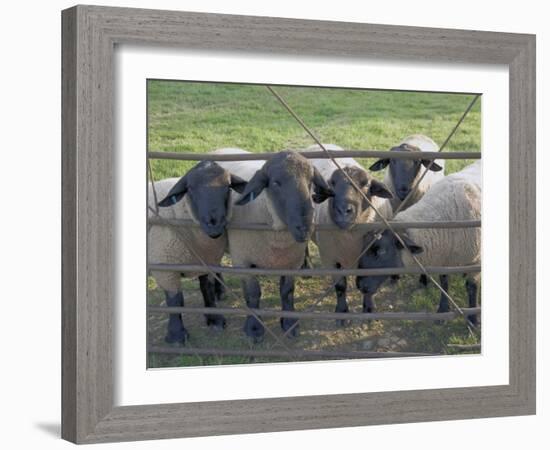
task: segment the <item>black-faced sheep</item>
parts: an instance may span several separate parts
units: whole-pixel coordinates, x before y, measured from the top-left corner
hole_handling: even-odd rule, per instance
[[[269,223],[273,230],[242,230],[230,228],[228,232],[229,248],[234,266],[279,269],[299,269],[303,264],[307,242],[313,231],[313,213],[312,198],[319,202],[324,200],[332,193],[326,182],[318,171],[302,156],[295,152],[279,152],[264,163],[256,161],[230,162],[220,162],[221,166],[244,179],[249,181],[241,198],[237,201],[233,210],[233,218],[235,222],[248,223]],[[243,290],[247,306],[251,308],[258,308],[260,303],[261,289],[257,277],[247,275],[242,282]],[[280,278],[280,290],[282,309],[286,311],[294,311],[294,277],[285,276]],[[256,342],[262,338],[265,331],[263,325],[251,314],[246,320],[243,331]],[[281,318],[281,328],[293,336],[297,335],[298,327],[295,323],[297,319]]]
[[[237,176],[229,173],[214,162],[204,161],[191,168],[181,179],[173,178],[154,182],[158,202],[158,214],[164,219],[190,219],[200,227],[174,227],[163,225],[152,225],[148,233],[148,254],[150,263],[179,264],[201,264],[201,259],[209,265],[219,265],[227,243],[225,228],[229,217],[232,202],[231,189],[242,193],[247,183]],[[160,288],[164,290],[167,306],[183,307],[184,301],[180,279],[182,275],[188,277],[198,276],[205,307],[215,307],[218,287],[209,273],[196,274],[159,271],[150,272]],[[188,333],[184,326],[181,314],[170,314],[167,333],[165,340],[169,343],[184,343],[188,337]],[[206,314],[207,326],[222,328],[226,325],[224,317],[216,314]],[[154,217],[156,208],[153,187],[149,182],[148,193],[149,217]]]
[[[429,190],[432,185],[441,180],[444,176],[444,160],[435,160],[428,172],[420,182],[417,188],[409,198],[404,206],[400,206],[424,172],[421,168],[430,166],[431,160],[409,159],[382,158],[370,166],[369,170],[374,171],[378,171],[386,168],[385,176],[383,181],[393,194],[393,199],[391,199],[391,206],[395,212],[398,207],[402,210],[411,206],[420,200],[425,193]],[[425,152],[437,152],[439,149],[437,145],[433,140],[426,136],[417,134],[418,135],[412,135],[403,140],[399,145],[390,149],[390,151]]]
[[[383,217],[389,219],[393,213],[389,200],[393,196],[384,184],[370,176],[364,168],[352,158],[336,158],[342,170],[341,172],[330,159],[312,159],[311,161],[325,179],[329,180],[329,185],[333,193],[327,202],[315,205],[315,225],[336,225],[338,229],[322,229],[316,228],[313,239],[319,249],[322,267],[331,268],[353,269],[358,267],[358,260],[363,248],[364,237],[368,232],[355,228],[357,224],[371,223],[380,219],[364,197],[365,195]],[[336,312],[348,312],[347,294],[347,277],[333,277],[337,299]],[[342,148],[332,144],[323,144],[326,149],[341,152]],[[361,188],[361,193],[349,182],[348,176]],[[306,151],[316,151],[320,150],[319,146],[310,146]],[[338,321],[343,326],[346,321]]]
[[[481,214],[481,162],[479,161],[458,172],[446,177],[431,188],[418,203],[397,214],[393,220],[398,222],[480,220]],[[398,234],[410,251],[426,266],[459,266],[480,264],[481,256],[481,228],[443,229],[419,229],[411,228]],[[390,230],[385,230],[380,239],[362,256],[359,268],[417,267],[416,263]],[[357,277],[357,284],[367,302],[374,304],[372,297],[388,275]],[[476,306],[480,277],[477,273],[465,275],[470,308]],[[448,298],[442,293],[438,311],[445,312],[449,310]],[[442,287],[446,290],[448,286],[448,276],[443,274],[440,278]],[[477,318],[471,315],[470,321],[476,324]]]

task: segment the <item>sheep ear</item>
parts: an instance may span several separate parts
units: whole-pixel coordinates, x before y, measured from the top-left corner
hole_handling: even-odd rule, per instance
[[[422,164],[426,167],[429,167],[429,170],[436,172],[440,171],[443,169],[442,166],[441,166],[434,161],[430,168],[430,160],[422,160]]]
[[[261,169],[259,169],[252,178],[246,185],[242,198],[236,202],[236,205],[245,205],[259,196],[268,183],[268,178],[264,171]]]
[[[403,241],[412,254],[418,254],[423,252],[423,248],[411,240],[409,236],[405,234],[401,234],[400,236]],[[400,241],[397,238],[395,241],[398,249],[402,249],[404,248]]]
[[[389,164],[390,160],[389,158],[387,159],[381,159],[376,162],[369,167],[369,170],[374,171],[379,171],[383,169]]]
[[[379,181],[375,179],[374,178],[371,182],[369,189],[369,192],[371,196],[375,196],[389,199],[393,198],[393,194],[391,192],[384,183]]]
[[[236,175],[232,174],[231,175],[231,179],[230,188],[241,194],[243,193],[245,188],[246,188],[247,182],[243,179]]]
[[[173,205],[182,199],[186,193],[188,189],[188,184],[187,177],[183,176],[172,188],[164,199],[159,202],[157,206],[164,207],[168,207]]]
[[[313,201],[318,204],[323,202],[330,197],[334,197],[334,193],[324,178],[315,166],[314,169],[313,183],[314,187],[314,193],[312,196]]]
[[[334,195],[331,190],[331,193],[314,193],[312,196],[312,198],[313,202],[318,204],[322,203],[330,197],[333,197]]]

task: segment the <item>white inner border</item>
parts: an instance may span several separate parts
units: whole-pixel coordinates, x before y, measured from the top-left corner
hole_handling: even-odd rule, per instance
[[[337,60],[211,52],[198,52],[142,47],[121,46],[115,50],[116,84],[116,164],[115,221],[116,299],[114,333],[115,405],[130,405],[386,391],[508,384],[508,317],[508,227],[509,207],[508,182],[508,68],[504,66],[418,63],[372,60]],[[483,211],[483,322],[481,355],[289,363],[201,367],[153,370],[146,370],[146,228],[144,223],[146,207],[146,78],[369,88],[482,93]]]

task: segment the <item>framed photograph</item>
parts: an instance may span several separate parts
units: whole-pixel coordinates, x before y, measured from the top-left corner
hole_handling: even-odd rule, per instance
[[[87,443],[247,433],[530,414],[535,412],[535,41],[532,35],[85,6],[63,10],[63,131],[63,343],[62,436],[72,442]]]

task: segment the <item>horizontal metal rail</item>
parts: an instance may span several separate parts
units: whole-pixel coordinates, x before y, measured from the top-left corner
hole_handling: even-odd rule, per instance
[[[353,158],[380,158],[403,159],[481,159],[481,152],[469,152],[465,151],[457,152],[411,152],[403,151],[355,150],[333,151],[328,150],[328,155],[325,151],[298,152],[308,159],[329,159],[331,156],[337,159],[350,157]],[[276,152],[222,154],[202,153],[164,152],[152,151],[147,153],[148,159],[160,159],[190,161],[238,161],[261,160],[268,160],[278,153]]]
[[[235,275],[274,276],[296,276],[300,277],[309,276],[367,276],[390,275],[423,274],[424,272],[420,267],[398,268],[356,269],[327,269],[323,268],[311,269],[271,269],[243,267],[235,267],[208,265],[172,264],[160,264],[150,263],[147,268],[152,271],[200,273],[208,272],[223,273]],[[470,266],[446,267],[425,267],[427,272],[433,274],[454,274],[473,273],[481,271],[481,265],[468,265]]]
[[[293,350],[291,355],[286,350],[256,350],[244,349],[236,350],[216,348],[165,347],[160,346],[151,346],[147,348],[149,353],[155,353],[174,354],[196,356],[234,356],[255,357],[288,358],[291,356],[305,359],[334,358],[334,359],[343,358],[374,358],[405,357],[436,356],[439,354],[427,353],[387,352],[357,351],[317,351]]]
[[[414,229],[423,229],[427,228],[432,229],[475,228],[481,227],[481,220],[459,220],[461,221],[435,222],[426,221],[410,222],[403,222],[389,221],[389,223],[395,230]],[[193,227],[198,228],[201,226],[190,219],[167,219],[152,216],[148,218],[148,224],[153,225]],[[229,229],[254,230],[262,230],[273,231],[272,225],[264,223],[235,223],[230,222],[226,228]],[[346,231],[354,231],[358,230],[367,231],[386,229],[388,226],[381,222],[374,222],[372,223],[364,223],[356,224],[352,229]],[[318,224],[314,226],[316,230],[340,230],[338,226],[331,224]]]
[[[262,317],[283,317],[288,318],[329,320],[333,319],[338,320],[366,321],[369,320],[400,320],[423,321],[443,321],[452,320],[461,316],[457,311],[452,311],[443,313],[421,312],[379,312],[371,313],[349,312],[345,313],[327,312],[295,311],[286,311],[270,309],[260,309],[230,308],[184,307],[148,306],[147,311],[153,313],[165,313],[163,314],[176,313],[208,314],[239,315],[237,316],[248,315],[252,311],[256,314]],[[463,308],[464,313],[468,315],[477,314],[481,313],[481,308]]]

